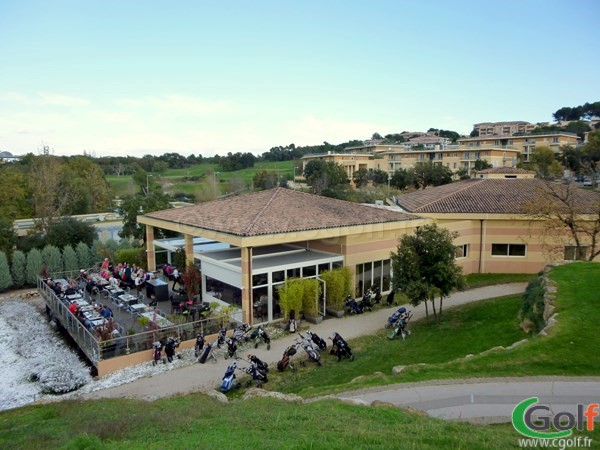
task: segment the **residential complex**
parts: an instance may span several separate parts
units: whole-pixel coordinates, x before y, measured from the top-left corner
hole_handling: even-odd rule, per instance
[[[487,136],[511,136],[518,133],[530,133],[535,129],[537,125],[522,121],[510,121],[506,122],[487,122],[475,124],[473,125],[474,129],[478,136],[482,137]]]
[[[506,136],[484,136],[459,139],[457,145],[450,145],[447,138],[440,138],[436,136],[422,136],[402,144],[388,145],[377,144],[346,148],[344,153],[336,153],[305,155],[302,159],[302,172],[309,161],[319,159],[338,163],[345,167],[348,177],[352,181],[354,172],[360,169],[373,170],[378,169],[392,173],[400,169],[409,169],[421,162],[430,162],[445,166],[455,173],[462,169],[471,174],[476,160],[484,160],[494,168],[515,167],[519,161],[528,162],[536,146],[547,146],[557,154],[561,146],[576,146],[578,139],[576,134],[564,132],[548,132],[550,133]]]

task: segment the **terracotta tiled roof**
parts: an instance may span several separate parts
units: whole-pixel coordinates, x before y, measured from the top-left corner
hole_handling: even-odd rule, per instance
[[[550,190],[561,192],[570,188],[576,200],[577,213],[597,214],[600,203],[600,193],[553,183],[547,183],[538,179],[471,179],[397,196],[397,203],[405,210],[413,214],[426,213],[476,213],[499,214],[528,214],[535,210],[535,202],[547,202],[551,200]]]
[[[255,236],[329,228],[333,228],[420,219],[414,216],[395,211],[391,211],[358,204],[300,192],[283,188],[277,188],[240,196],[217,200],[188,207],[164,210],[144,214],[148,217],[241,236]]]
[[[496,167],[494,168],[485,169],[475,172],[478,174],[533,174],[536,172],[530,170],[522,169],[514,167]]]

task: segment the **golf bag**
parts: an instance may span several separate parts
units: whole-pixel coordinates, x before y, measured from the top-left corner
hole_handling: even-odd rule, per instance
[[[227,347],[227,351],[225,355],[225,359],[232,358],[236,356],[236,352],[238,347],[237,342],[237,340],[233,338],[228,338],[226,341]]]
[[[213,350],[213,345],[215,344],[206,343],[201,353],[198,358],[198,362],[202,364],[204,364],[209,358],[212,359],[213,363],[217,363],[217,359],[212,350]]]
[[[263,370],[256,364],[251,364],[250,366],[243,369],[246,373],[252,376],[252,379],[246,382],[246,387],[249,387],[252,383],[252,381],[255,381],[258,388],[262,387],[262,384],[268,382],[267,372]]]
[[[250,330],[252,327],[247,323],[243,323],[240,325],[234,330],[233,335],[233,339],[239,342],[246,342],[250,340],[250,336],[247,334]]]
[[[356,302],[356,300],[349,295],[346,300],[344,304],[347,310],[350,314],[361,314],[364,312],[363,308],[360,304]]]
[[[403,316],[407,314],[407,311],[405,307],[401,307],[391,315],[387,320],[386,325],[385,323],[385,328],[390,328],[394,326],[399,319]]]
[[[409,335],[411,334],[409,330],[406,330],[406,327],[409,321],[412,316],[411,312],[406,310],[405,308],[400,308],[395,314],[401,310],[405,310],[401,313],[400,313],[396,320],[391,327],[392,329],[388,335],[388,339],[393,339],[400,334],[403,340]],[[388,323],[392,318],[393,316],[388,319]]]
[[[258,348],[258,346],[262,339],[265,343],[268,351],[271,347],[271,342],[270,338],[262,325],[259,325],[253,332],[250,336],[251,339],[254,340],[254,348]]]
[[[179,347],[180,343],[179,339],[171,337],[169,337],[165,346],[165,352],[168,362],[173,362],[173,359],[175,355],[175,349]]]
[[[157,341],[152,344],[152,351],[153,365],[155,366],[161,359],[161,354],[163,346],[161,342]]]
[[[297,369],[291,364],[291,359],[297,352],[297,344],[291,345],[284,351],[282,359],[277,363],[277,369],[281,372],[285,370],[289,366],[293,372]]]
[[[379,287],[377,286],[372,286],[371,291],[373,292],[374,296],[372,299],[374,304],[380,304],[382,299],[381,291]]]
[[[366,310],[371,311],[373,307],[372,297],[373,295],[372,291],[368,289],[364,294],[362,298],[359,303],[359,306],[364,310],[362,311]]]
[[[217,348],[219,348],[226,343],[226,331],[228,331],[224,328],[223,328],[219,330],[217,339],[216,344]]]
[[[393,304],[395,305],[396,303],[394,298],[395,296],[395,291],[393,290],[388,294],[387,301],[386,299],[388,306],[391,306]]]
[[[301,334],[299,334],[300,339],[299,343],[305,351],[308,357],[308,361],[313,361],[319,366],[321,366],[320,358],[320,354],[318,350],[314,345],[313,342]],[[306,362],[301,362],[302,366]]]
[[[235,383],[236,376],[235,371],[237,367],[237,363],[234,361],[227,369],[222,379],[220,387],[221,392],[225,393],[229,391],[235,387],[241,387],[241,383]]]
[[[312,331],[307,331],[307,334],[315,345],[321,350],[323,350],[327,348],[327,344],[325,340],[324,340],[315,333],[311,332]]]
[[[269,364],[261,360],[256,356],[251,354],[247,355],[248,360],[251,364],[255,364],[261,370],[265,372],[269,371],[268,365]]]
[[[195,352],[195,356],[198,358],[201,354],[203,350],[205,343],[205,339],[203,334],[198,332],[197,336],[194,350]]]
[[[330,353],[336,356],[339,362],[344,356],[349,358],[351,362],[354,360],[354,356],[347,342],[335,331],[330,338],[333,344]]]

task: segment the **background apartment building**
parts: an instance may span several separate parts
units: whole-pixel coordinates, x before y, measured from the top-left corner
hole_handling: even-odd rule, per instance
[[[510,121],[508,122],[487,122],[475,124],[473,126],[479,137],[490,136],[512,136],[518,133],[529,133],[533,131],[537,125],[532,124],[524,121]]]

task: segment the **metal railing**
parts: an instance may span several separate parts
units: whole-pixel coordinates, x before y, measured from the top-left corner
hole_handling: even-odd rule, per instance
[[[229,331],[240,324],[236,319],[228,316],[211,317],[199,320],[162,328],[157,327],[149,331],[124,336],[112,337],[106,340],[101,340],[86,328],[69,310],[66,301],[58,297],[42,278],[38,276],[37,285],[38,291],[42,296],[54,317],[64,328],[93,365],[97,365],[99,361],[143,351],[150,350],[154,342],[170,337],[177,337],[183,341],[195,338],[196,334],[200,332],[206,335],[217,333],[219,329],[224,328]],[[68,272],[52,275],[56,279],[63,277],[71,278]],[[148,326],[155,326],[151,321]]]

